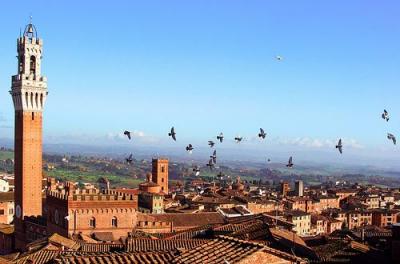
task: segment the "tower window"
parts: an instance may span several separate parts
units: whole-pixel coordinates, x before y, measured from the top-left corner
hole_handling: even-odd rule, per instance
[[[161,172],[164,173],[165,171],[165,167],[163,166],[161,166]]]
[[[32,112],[32,120],[34,120],[34,112]]]
[[[35,75],[36,73],[36,58],[35,56],[31,56],[30,59],[30,73]]]
[[[117,227],[118,225],[118,221],[116,217],[113,217],[111,223],[112,221],[112,227]]]
[[[96,219],[93,217],[92,217],[89,222],[89,226],[93,228],[97,227],[96,226]]]

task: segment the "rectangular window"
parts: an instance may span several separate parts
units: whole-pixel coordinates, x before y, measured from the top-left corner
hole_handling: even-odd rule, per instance
[[[0,209],[0,215],[4,215],[4,209]]]

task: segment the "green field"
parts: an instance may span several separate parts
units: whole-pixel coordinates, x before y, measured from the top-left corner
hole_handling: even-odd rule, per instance
[[[14,159],[14,153],[11,151],[7,151],[4,150],[0,151],[0,160],[13,159]]]
[[[132,188],[137,187],[140,182],[143,182],[143,179],[136,179],[128,177],[117,175],[110,174],[102,172],[93,171],[85,172],[77,171],[62,169],[56,169],[49,171],[45,171],[44,174],[50,177],[53,177],[57,179],[65,181],[66,180],[76,182],[83,182],[96,183],[99,178],[103,177],[107,178],[110,182],[112,186],[117,187],[121,187]]]

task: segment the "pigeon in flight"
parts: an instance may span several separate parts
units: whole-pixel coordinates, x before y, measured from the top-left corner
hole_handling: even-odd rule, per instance
[[[194,149],[192,145],[193,144],[189,144],[186,148],[186,151],[190,153],[192,153],[193,149]]]
[[[126,130],[125,132],[124,130],[124,135],[126,135],[130,141],[131,139],[131,132]]]
[[[167,135],[171,136],[174,141],[176,141],[176,135],[174,127],[172,127],[170,133]]]
[[[279,61],[283,60],[283,57],[278,55],[277,54],[276,59]]]
[[[293,165],[292,159],[292,155],[289,159],[288,164],[287,163],[286,167],[291,168],[292,168],[294,164]]]
[[[389,133],[388,132],[387,137],[388,139],[393,141],[393,144],[396,145],[396,138],[393,134]]]
[[[208,145],[212,148],[214,147],[215,143],[212,141],[208,141]]]
[[[339,139],[338,144],[337,143],[336,147],[339,151],[341,155],[342,153],[342,147],[343,147],[342,143],[342,139]]]
[[[196,167],[193,167],[193,171],[195,175],[195,176],[199,176],[200,172],[200,168],[198,166],[194,166]]]
[[[384,112],[382,114],[382,118],[388,122],[389,120],[389,112],[388,114],[387,110],[384,109]]]
[[[222,131],[217,137],[217,141],[218,140],[222,143],[223,142],[223,138],[224,138]]]
[[[264,132],[263,128],[260,128],[260,133],[258,135],[260,138],[265,139],[266,135],[265,130]]]
[[[212,156],[210,156],[211,159],[214,164],[216,164],[217,159],[216,150],[214,150]]]
[[[126,157],[126,162],[129,164],[131,164],[133,160],[133,156],[131,153],[127,159]]]
[[[207,162],[207,167],[211,168],[209,169],[212,170],[213,170],[214,166],[213,160],[211,157],[208,163]]]
[[[240,143],[243,139],[243,137],[236,137],[233,139],[237,142],[235,143]]]
[[[270,162],[272,160],[268,158],[267,161],[268,162]]]

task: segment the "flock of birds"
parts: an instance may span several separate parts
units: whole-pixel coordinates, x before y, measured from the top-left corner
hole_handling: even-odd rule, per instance
[[[217,151],[214,149],[212,155],[208,157],[210,158],[206,166],[211,170],[213,170],[217,162]],[[173,126],[168,134],[168,135],[173,141],[177,140],[175,128]],[[341,137],[335,147],[339,152],[341,155],[343,152],[343,145]],[[259,130],[258,137],[263,141],[267,136],[267,134],[262,127]],[[389,113],[385,108],[381,116],[387,123],[389,120]],[[396,138],[392,133],[387,133],[387,138],[392,141],[395,146],[396,144]],[[193,173],[198,177],[200,173],[200,166],[193,166]],[[185,148],[187,152],[191,154],[193,152],[194,148],[192,144],[188,144]],[[224,134],[221,132],[216,138],[217,142],[222,143],[224,140]],[[293,168],[294,165],[292,156],[290,156],[286,167]],[[133,160],[133,154],[131,154],[125,159],[128,164],[131,164]],[[209,140],[208,145],[211,149],[217,144],[213,140]],[[125,129],[124,134],[131,141],[131,132]],[[234,139],[235,142],[238,143],[242,142],[243,137],[237,136]],[[269,162],[272,160],[268,159],[267,161]],[[280,58],[276,59],[281,60],[281,56]]]

